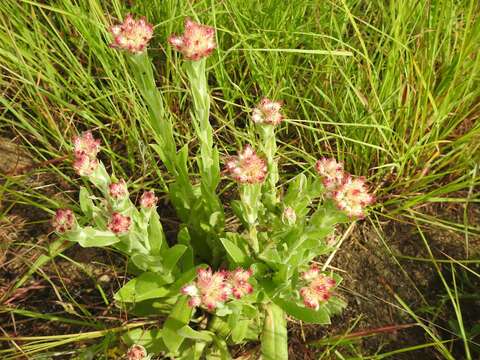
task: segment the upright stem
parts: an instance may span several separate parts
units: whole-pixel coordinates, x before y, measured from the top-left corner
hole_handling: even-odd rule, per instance
[[[260,252],[256,226],[257,225],[258,215],[260,209],[261,191],[261,184],[247,184],[240,186],[240,196],[243,207],[244,213],[243,217],[247,224],[248,236],[249,236],[250,244],[254,252],[258,254]]]
[[[150,118],[150,124],[154,132],[154,136],[158,146],[155,148],[168,171],[176,179],[170,186],[170,198],[176,209],[183,221],[187,222],[192,209],[195,205],[196,197],[192,186],[188,176],[188,162],[187,160],[188,148],[184,147],[177,154],[172,122],[168,111],[165,111],[162,95],[156,85],[152,64],[148,56],[146,51],[137,55],[130,55],[128,59],[138,88],[148,107]]]
[[[200,145],[200,156],[198,159],[202,181],[206,183],[207,187],[214,192],[219,182],[219,170],[218,153],[213,145],[213,130],[209,120],[210,103],[210,99],[207,82],[205,68],[206,59],[204,58],[198,61],[190,61],[186,63],[185,68],[190,82],[190,86],[194,104],[193,123]]]
[[[260,134],[262,138],[262,149],[266,157],[267,161],[268,171],[268,175],[265,184],[265,189],[264,196],[266,201],[265,202],[268,207],[274,207],[278,202],[277,192],[276,189],[276,185],[279,179],[278,166],[275,160],[275,156],[277,149],[275,133],[275,129],[274,125],[264,125],[260,127]]]
[[[204,224],[209,224],[210,228],[206,231],[205,238],[210,249],[212,251],[213,263],[219,262],[220,258],[219,233],[223,231],[224,223],[224,214],[222,205],[216,193],[216,189],[220,181],[220,170],[218,149],[214,147],[213,136],[213,130],[209,120],[210,102],[206,73],[206,59],[204,58],[198,61],[189,61],[185,63],[185,69],[189,80],[191,93],[193,100],[194,110],[192,113],[192,121],[200,146],[200,153],[197,158],[201,179],[201,207],[204,209],[201,215],[204,219],[198,219],[197,223]]]
[[[176,176],[177,170],[175,165],[176,161],[176,146],[173,131],[173,127],[166,111],[165,111],[162,97],[156,85],[152,64],[148,57],[147,50],[140,54],[128,56],[129,63],[130,63],[137,86],[148,106],[150,117],[150,124],[154,131],[155,138],[160,147],[162,160],[170,173]]]

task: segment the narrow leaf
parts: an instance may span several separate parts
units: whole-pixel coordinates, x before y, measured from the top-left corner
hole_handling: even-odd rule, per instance
[[[173,309],[171,313],[165,322],[162,332],[163,334],[163,340],[165,344],[171,353],[175,354],[178,350],[185,338],[185,337],[179,334],[178,330],[187,325],[190,319],[192,313],[192,309],[188,305],[188,300],[186,296],[181,296],[178,300]]]
[[[248,258],[246,253],[244,251],[231,241],[225,238],[221,238],[220,240],[228,254],[236,264],[242,265],[246,263]]]
[[[265,306],[266,315],[264,323],[264,328],[261,337],[261,352],[264,360],[288,360],[288,349],[287,336],[286,319],[284,311],[279,307],[272,303]]]

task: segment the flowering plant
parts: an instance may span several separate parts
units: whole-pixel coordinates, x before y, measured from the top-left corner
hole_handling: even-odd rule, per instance
[[[132,312],[140,314],[161,313],[168,317],[160,329],[132,330],[123,338],[132,346],[129,351],[131,358],[147,358],[147,352],[176,357],[198,359],[202,354],[229,358],[228,345],[260,339],[263,359],[288,359],[286,321],[287,315],[309,323],[325,324],[346,305],[337,292],[342,279],[330,271],[327,264],[321,265],[315,261],[321,255],[330,253],[333,248],[325,241],[337,225],[365,216],[365,207],[373,202],[363,178],[354,178],[344,171],[342,164],[333,159],[321,159],[314,165],[318,174],[300,174],[289,181],[288,187],[281,184],[276,156],[276,129],[284,119],[281,102],[263,98],[252,112],[252,119],[261,140],[258,151],[248,144],[235,156],[226,156],[221,173],[219,152],[213,141],[213,131],[209,121],[210,98],[206,79],[205,62],[216,46],[214,29],[186,19],[184,36],[170,36],[169,43],[183,55],[193,101],[192,122],[200,144],[198,156],[199,181],[190,178],[187,163],[188,147],[184,145],[178,152],[172,131],[172,120],[164,109],[161,95],[156,87],[146,47],[153,28],[143,19],[136,23],[129,14],[123,25],[112,28],[116,48],[125,48],[140,91],[151,114],[150,124],[157,143],[155,148],[173,180],[167,194],[182,223],[174,240],[167,242],[156,207],[157,199],[152,191],[144,191],[136,205],[131,201],[127,182],[109,175],[104,165],[97,158],[101,143],[88,131],[74,139],[74,170],[93,185],[92,191],[83,186],[80,191],[80,205],[83,215],[77,218],[70,209],[59,209],[54,217],[53,226],[58,234],[85,247],[96,246],[112,246],[132,259],[131,272],[137,276],[124,285],[115,295],[115,300],[129,307]],[[225,222],[226,199],[218,197],[218,188],[222,174],[237,182],[239,198],[229,204],[241,225],[236,228]]]

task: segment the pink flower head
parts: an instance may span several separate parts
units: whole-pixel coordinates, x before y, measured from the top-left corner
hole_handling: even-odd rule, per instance
[[[74,154],[77,158],[82,155],[85,155],[92,159],[96,158],[97,155],[100,149],[100,140],[94,138],[90,131],[86,131],[79,136],[75,136],[73,140],[74,146]]]
[[[144,360],[147,356],[147,352],[146,350],[143,346],[135,344],[128,349],[126,356],[127,354],[127,360]]]
[[[205,269],[197,269],[197,279],[195,283],[184,286],[180,291],[184,294],[190,296],[189,304],[191,307],[202,306],[211,311],[220,306],[226,301],[231,293],[231,287],[225,282],[227,273],[224,271],[211,272],[213,271],[209,268]]]
[[[252,269],[245,270],[241,268],[237,268],[237,269],[233,271],[228,274],[227,280],[230,285],[232,292],[233,296],[238,299],[242,298],[244,296],[253,292],[253,287],[248,281],[252,274]]]
[[[154,207],[157,203],[158,199],[155,195],[153,191],[145,191],[142,195],[140,199],[140,206],[143,208],[150,208]]]
[[[346,212],[351,217],[364,218],[364,208],[374,202],[374,196],[368,193],[364,178],[353,178],[349,175],[347,175],[342,182],[333,193],[333,198],[338,208]]]
[[[168,38],[168,42],[177,50],[184,54],[185,59],[195,61],[199,60],[210,55],[216,47],[215,36],[215,30],[211,27],[197,23],[187,18],[185,21],[185,30],[183,36],[172,35]]]
[[[153,25],[147,22],[145,16],[136,21],[131,14],[128,13],[123,23],[118,25],[113,26],[110,30],[114,38],[113,43],[109,45],[113,48],[117,48],[129,51],[134,54],[137,54],[143,52],[148,44],[153,35]]]
[[[267,165],[265,160],[257,155],[250,145],[246,145],[243,150],[236,157],[232,157],[226,162],[225,170],[233,179],[240,183],[248,183],[252,184],[256,183],[260,183],[265,180],[267,173]]]
[[[117,212],[113,212],[111,216],[110,220],[107,226],[109,230],[116,234],[122,234],[128,232],[130,228],[131,224],[131,219],[129,216],[125,216]]]
[[[120,181],[115,183],[111,183],[108,188],[110,197],[116,200],[122,199],[128,196],[128,191],[126,182],[122,179]]]
[[[75,161],[74,159],[73,167],[76,173],[81,176],[90,176],[97,168],[99,164],[97,159],[89,157],[87,154],[82,153],[80,154],[75,156]]]
[[[322,178],[323,185],[324,185],[328,192],[335,190],[342,182],[345,175],[343,168],[343,164],[337,161],[333,158],[322,158],[316,162],[315,168],[317,172]]]
[[[69,209],[58,209],[52,219],[52,224],[56,232],[60,233],[64,233],[71,230],[75,227],[75,217],[73,212]]]
[[[336,284],[335,280],[325,275],[320,273],[319,269],[314,265],[307,271],[302,274],[302,278],[307,282],[307,286],[301,288],[300,293],[303,299],[305,306],[311,308],[318,310],[320,303],[325,302],[330,298],[332,294],[332,290]]]
[[[267,98],[263,98],[254,110],[253,109],[252,119],[255,123],[262,124],[277,125],[283,120],[283,116],[280,112],[282,106],[281,102],[272,101]]]

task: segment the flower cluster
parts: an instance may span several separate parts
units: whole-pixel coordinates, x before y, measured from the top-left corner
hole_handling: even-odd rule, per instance
[[[113,212],[111,216],[110,220],[107,226],[109,230],[116,234],[122,234],[128,232],[130,228],[132,222],[130,217],[128,216],[123,215],[117,212]]]
[[[185,59],[195,61],[199,60],[210,55],[216,47],[215,36],[215,30],[211,27],[194,22],[188,18],[185,21],[185,30],[183,36],[171,35],[168,39],[168,41],[174,48],[182,53]]]
[[[283,120],[283,116],[280,111],[282,106],[281,102],[273,101],[267,98],[263,98],[257,106],[253,111],[252,115],[252,119],[255,123],[260,124],[278,125]]]
[[[344,178],[341,184],[333,193],[333,198],[336,203],[338,208],[347,212],[350,216],[362,218],[365,216],[364,211],[365,207],[373,203],[375,199],[373,195],[369,194],[366,186],[364,178],[354,178],[348,173]]]
[[[205,269],[198,269],[196,282],[185,286],[180,290],[184,294],[190,296],[188,304],[192,307],[201,306],[211,311],[218,307],[220,307],[228,300],[231,295],[237,299],[253,292],[253,287],[248,281],[253,272],[250,269],[246,270],[239,268],[231,272],[222,270],[214,272],[209,268]]]
[[[126,198],[128,195],[128,191],[126,182],[122,179],[121,180],[115,183],[111,183],[108,188],[109,194],[109,195],[112,199],[119,200]]]
[[[248,183],[252,184],[256,183],[260,183],[265,180],[267,173],[267,163],[263,158],[259,157],[250,145],[246,145],[243,150],[238,156],[232,157],[226,162],[225,170],[233,179],[240,183]]]
[[[330,192],[337,188],[342,182],[344,177],[344,171],[342,162],[337,162],[336,159],[330,158],[322,158],[316,162],[315,167],[317,172],[322,178],[323,185],[325,186],[326,190]]]
[[[156,204],[158,200],[153,191],[145,191],[142,195],[140,199],[140,206],[143,208],[153,208]]]
[[[52,224],[56,232],[60,233],[64,233],[74,229],[76,223],[74,214],[72,210],[68,209],[58,209],[55,214],[52,220]]]
[[[323,274],[321,274],[319,269],[313,264],[306,272],[302,273],[302,279],[306,281],[308,285],[300,289],[300,294],[306,307],[312,308],[318,310],[321,303],[328,301],[332,294],[332,290],[336,284],[335,280]]]
[[[153,35],[153,25],[149,24],[144,17],[138,20],[134,19],[131,14],[128,13],[123,23],[118,25],[113,26],[110,30],[114,38],[113,43],[109,45],[114,48],[118,48],[126,50],[134,54],[137,54],[143,52]]]
[[[343,164],[338,162],[334,159],[323,158],[318,160],[315,167],[318,174],[322,177],[322,181],[327,191],[327,195],[333,198],[338,208],[346,212],[351,217],[363,218],[365,215],[364,208],[374,202],[374,196],[369,193],[364,178],[355,178],[343,169]]]
[[[75,159],[73,165],[74,170],[81,176],[88,176],[92,174],[97,168],[99,163],[96,157],[100,149],[100,141],[94,138],[91,132],[87,131],[78,136],[74,137],[74,153]]]

